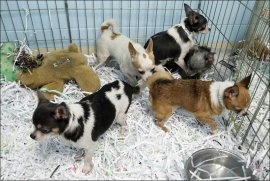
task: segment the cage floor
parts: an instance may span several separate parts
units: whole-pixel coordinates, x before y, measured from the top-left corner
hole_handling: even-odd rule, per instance
[[[31,139],[29,135],[34,130],[31,121],[32,114],[38,101],[35,92],[29,89],[20,87],[18,83],[1,81],[1,179],[20,179],[54,180],[59,179],[63,180],[72,179],[98,179],[102,180],[113,179],[157,179],[161,180],[170,179],[186,179],[184,168],[185,162],[192,153],[203,148],[216,148],[229,150],[237,154],[242,155],[246,161],[251,156],[244,154],[244,147],[242,151],[237,148],[242,141],[231,134],[232,125],[226,128],[222,119],[216,119],[218,124],[218,132],[212,136],[209,132],[210,130],[207,125],[201,125],[188,113],[180,109],[176,110],[166,123],[170,131],[166,134],[154,124],[152,113],[148,106],[148,91],[146,90],[134,97],[128,113],[128,129],[123,136],[119,133],[120,129],[119,125],[115,124],[98,140],[98,147],[94,154],[93,161],[94,166],[90,175],[85,175],[81,172],[83,161],[75,161],[74,157],[76,153],[77,149],[56,138],[50,138],[41,142],[37,142]],[[59,102],[63,101],[72,102],[78,101],[83,95],[79,88],[73,82],[69,82],[65,87],[63,92],[66,97],[55,97],[55,102]],[[108,67],[102,67],[96,71],[100,77],[102,85],[123,78],[118,70]],[[261,174],[260,170],[256,170],[257,174]],[[58,170],[54,171],[58,166]]]

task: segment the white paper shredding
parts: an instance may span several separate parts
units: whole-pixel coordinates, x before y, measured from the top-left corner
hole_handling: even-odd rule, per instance
[[[148,90],[144,90],[141,94],[135,96],[128,112],[128,128],[124,135],[120,135],[120,126],[115,124],[98,140],[98,147],[93,156],[93,162],[94,166],[90,175],[85,175],[81,172],[84,160],[76,162],[74,159],[77,149],[64,143],[58,138],[50,138],[40,142],[35,141],[30,138],[30,134],[33,130],[33,126],[31,120],[32,114],[37,104],[37,98],[34,91],[26,88],[21,87],[18,83],[1,81],[1,179],[54,180],[58,179],[62,180],[97,179],[101,180],[114,179],[157,179],[161,180],[170,179],[186,179],[184,167],[186,161],[195,151],[205,148],[214,148],[225,149],[241,155],[247,161],[250,155],[238,150],[241,140],[230,133],[230,128],[226,129],[220,118],[216,119],[218,124],[218,131],[215,135],[211,135],[209,126],[198,124],[195,118],[190,114],[180,109],[176,110],[166,123],[169,130],[167,134],[155,125],[153,115],[148,105]],[[75,83],[71,81],[65,85],[62,97],[55,97],[54,101],[60,103],[61,101],[74,102],[78,101],[84,96],[82,92]],[[102,85],[113,81],[117,79],[123,79],[121,72],[113,68],[102,66],[97,72],[101,80]],[[264,167],[269,168],[268,163],[270,158],[261,165],[260,169]],[[255,171],[260,177],[264,176],[263,169]],[[88,56],[89,63],[93,65],[93,56]],[[264,149],[261,154],[256,154],[263,157]]]

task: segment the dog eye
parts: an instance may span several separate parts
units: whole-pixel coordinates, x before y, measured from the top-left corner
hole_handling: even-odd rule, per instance
[[[41,132],[45,134],[49,133],[51,130],[49,129],[40,129]]]
[[[144,71],[137,71],[141,74],[144,74],[146,72]]]
[[[151,72],[154,73],[156,72],[154,67],[152,70],[151,68]]]

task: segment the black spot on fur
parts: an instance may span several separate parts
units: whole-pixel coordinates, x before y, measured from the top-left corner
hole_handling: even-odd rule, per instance
[[[117,94],[116,96],[119,101],[121,98],[121,94]]]
[[[84,122],[88,122],[87,121],[90,115],[90,105],[88,101],[84,101],[80,103],[84,111]]]
[[[182,27],[176,27],[178,33],[180,37],[185,43],[189,41],[191,40],[189,39],[187,34]]]
[[[116,115],[116,110],[114,106],[106,96],[105,94],[106,92],[110,92],[113,88],[118,89],[120,88],[119,81],[115,81],[113,82],[105,85],[98,91],[92,94],[87,96],[80,101],[88,101],[91,103],[91,107],[94,113],[95,117],[95,121],[93,129],[91,134],[92,138],[93,141],[97,141],[98,138],[103,134],[104,134],[106,130],[110,127],[114,120]]]
[[[64,133],[64,137],[69,140],[71,140],[75,142],[77,142],[78,139],[83,135],[84,131],[84,126],[83,119],[81,116],[78,120],[79,126],[76,127],[73,131],[69,131]]]
[[[170,58],[174,59],[179,57],[181,52],[181,49],[179,45],[174,38],[167,33],[167,31],[163,31],[152,36],[151,38],[153,41],[153,50],[155,58],[155,64],[158,65],[165,62],[162,61],[166,59],[169,58]],[[145,48],[148,46],[149,40],[148,40],[145,45],[144,48]]]

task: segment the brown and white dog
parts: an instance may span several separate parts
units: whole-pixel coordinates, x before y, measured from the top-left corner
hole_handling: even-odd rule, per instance
[[[226,81],[222,82],[214,81],[188,80],[174,79],[168,72],[157,72],[148,78],[147,84],[150,90],[149,97],[149,101],[156,118],[156,124],[162,128],[166,133],[168,130],[164,125],[167,118],[171,116],[174,107],[180,107],[192,113],[200,122],[209,124],[211,128],[211,133],[215,133],[217,128],[216,122],[211,117],[216,115],[220,115],[225,109],[233,111],[240,115],[246,115],[246,109],[250,102],[250,95],[248,89],[251,77],[251,75],[236,83],[232,81]]]
[[[118,62],[120,69],[124,75],[128,80],[129,83],[133,86],[137,85],[138,82],[136,77],[145,81],[150,76],[155,72],[155,66],[154,61],[155,63],[153,52],[153,46],[152,39],[145,49],[139,44],[132,41],[127,37],[119,33],[119,28],[114,19],[109,19],[101,25],[101,29],[102,33],[97,42],[97,56],[99,63],[95,68],[97,68],[106,62],[109,57],[113,57]],[[112,28],[112,30],[109,29],[110,25]]]

